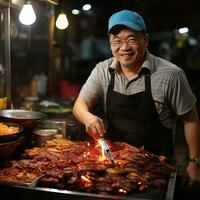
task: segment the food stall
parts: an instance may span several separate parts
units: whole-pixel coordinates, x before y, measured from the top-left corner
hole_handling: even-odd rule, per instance
[[[38,147],[33,136],[33,129],[47,116],[34,111],[15,110],[9,109],[0,111],[1,120],[18,123],[23,125],[24,129],[17,139],[5,146],[11,151],[5,151],[4,143],[0,144],[1,151],[0,152],[2,156],[0,162],[0,193],[8,199],[15,197],[22,199],[97,199],[126,199],[167,200],[172,200],[176,181],[176,165],[170,160],[157,156],[138,148],[134,147],[122,142],[113,143],[106,141],[113,155],[114,160],[114,164],[109,161],[108,157],[105,157],[102,145],[86,139],[74,138],[70,134],[66,134],[65,138],[55,138]],[[1,1],[1,11],[4,17],[3,25],[5,38],[4,45],[5,49],[0,52],[5,52],[4,64],[6,71],[6,88],[7,108],[12,108],[11,87],[11,77],[10,32],[10,1]],[[66,115],[59,115],[59,119],[65,116],[66,120]],[[51,53],[51,43],[50,45],[50,55]],[[82,128],[82,133],[85,134]]]

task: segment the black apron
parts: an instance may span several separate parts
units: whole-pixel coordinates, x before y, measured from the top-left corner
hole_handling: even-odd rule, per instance
[[[154,101],[152,97],[151,90],[151,75],[145,75],[145,91],[136,94],[130,95],[125,95],[114,91],[115,71],[111,72],[111,79],[108,87],[106,103],[107,109],[107,138],[114,141],[123,141],[135,146],[139,147],[144,146],[144,149],[158,155],[163,155],[172,156],[174,152],[173,149],[173,139],[172,130],[168,129],[161,124]]]

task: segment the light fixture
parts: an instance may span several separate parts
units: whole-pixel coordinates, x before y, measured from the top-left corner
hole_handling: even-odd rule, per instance
[[[23,6],[23,7],[19,15],[19,20],[22,24],[26,25],[30,25],[34,23],[36,20],[36,15],[33,8],[30,0],[27,0]]]
[[[61,12],[58,16],[57,20],[56,21],[56,27],[61,30],[63,30],[67,28],[69,24],[66,14],[63,12]]]
[[[89,4],[84,4],[82,7],[82,8],[84,11],[88,11],[91,10],[92,6]]]
[[[80,13],[81,12],[77,9],[73,9],[72,12],[73,15],[79,15]]]
[[[189,32],[189,29],[186,27],[182,27],[184,28],[179,28],[178,31],[180,34],[184,34]]]

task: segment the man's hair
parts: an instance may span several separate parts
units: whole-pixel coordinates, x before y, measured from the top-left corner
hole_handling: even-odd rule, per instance
[[[109,34],[117,35],[121,30],[126,29],[128,28],[129,30],[129,28],[123,25],[117,25],[115,26],[110,30],[108,34],[111,35]],[[142,31],[136,31],[134,32],[139,32],[144,34],[145,36],[146,32],[145,30],[140,30]]]

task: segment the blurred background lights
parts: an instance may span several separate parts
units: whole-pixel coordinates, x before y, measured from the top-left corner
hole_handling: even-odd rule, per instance
[[[89,11],[91,9],[91,5],[90,4],[87,4],[83,5],[82,9],[85,11]]]
[[[27,1],[23,6],[23,7],[19,15],[19,20],[22,24],[26,25],[30,25],[34,23],[36,20],[36,15],[30,1]]]
[[[184,34],[189,32],[189,29],[186,27],[178,29],[178,31],[180,34]]]
[[[77,9],[73,9],[72,12],[72,14],[76,15],[80,14],[80,11]]]
[[[60,13],[56,21],[56,27],[61,30],[63,30],[67,28],[69,24],[69,22],[65,13]]]

